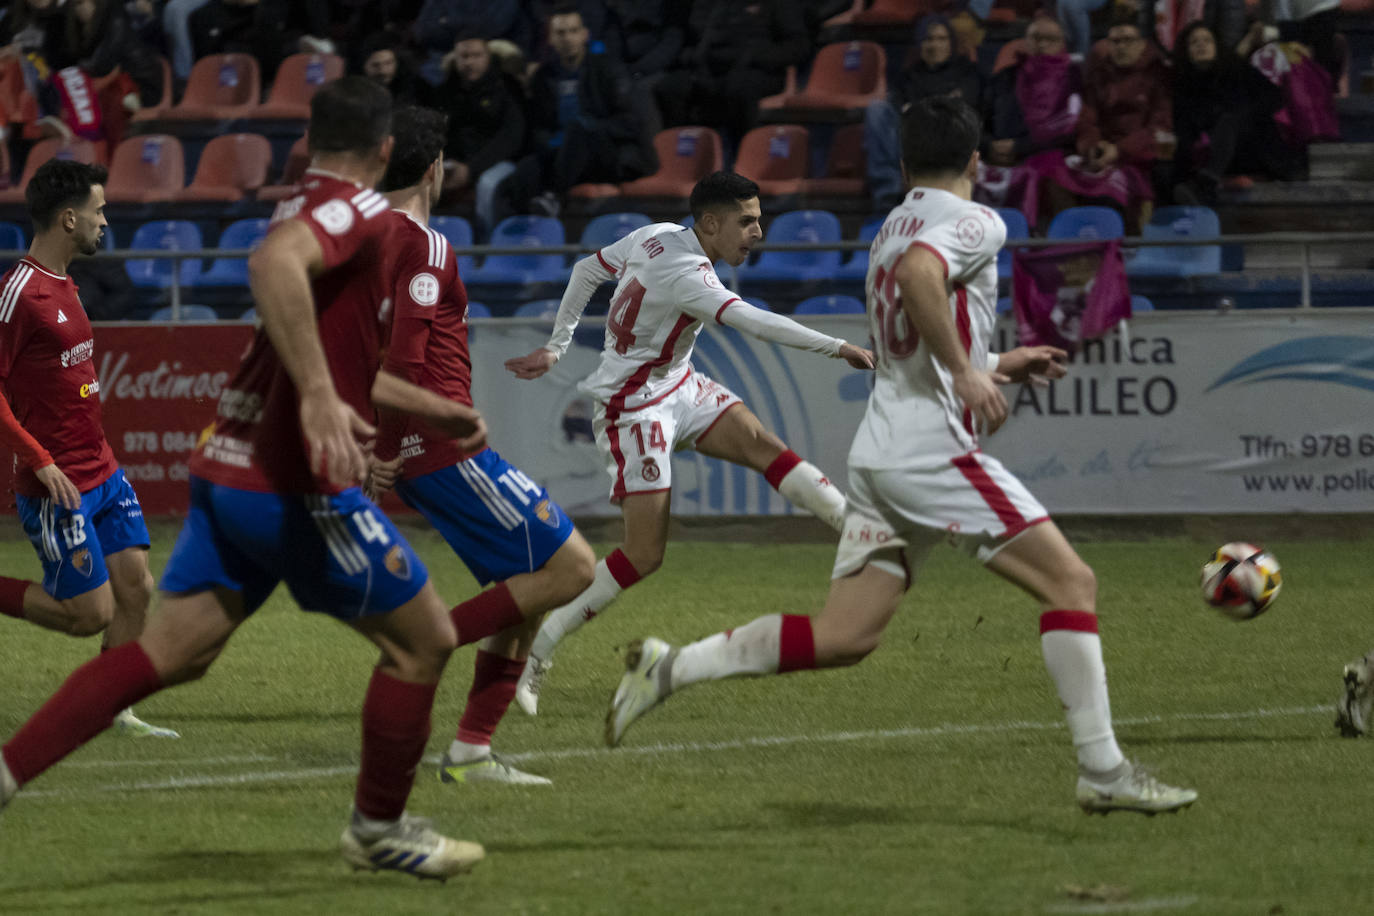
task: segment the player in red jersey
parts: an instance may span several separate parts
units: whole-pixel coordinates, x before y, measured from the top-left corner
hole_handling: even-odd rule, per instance
[[[165,687],[201,677],[236,630],[283,580],[302,608],[328,613],[360,632],[382,650],[363,704],[361,765],[352,817],[339,842],[344,859],[359,869],[394,869],[441,879],[468,870],[485,855],[480,845],[449,839],[404,810],[426,742],[437,681],[454,647],[503,630],[514,621],[467,611],[455,619],[442,605],[418,556],[358,487],[367,464],[356,437],[375,432],[361,417],[379,403],[414,413],[474,451],[486,438],[478,412],[377,371],[382,324],[376,292],[391,227],[386,202],[370,188],[382,174],[392,148],[390,95],[362,77],[346,77],[322,87],[312,99],[308,133],[313,165],[295,195],[279,204],[270,233],[249,260],[250,281],[262,328],[219,402],[214,427],[191,461],[191,509],[161,581],[162,607],[137,641],[110,651],[74,672],[54,696],[4,745],[0,768],[0,806],[10,801],[20,787],[109,725],[116,710]]]
[[[104,230],[104,167],[54,159],[38,169],[26,188],[26,202],[36,232],[29,252],[0,279],[0,380],[6,395],[0,399],[0,438],[15,454],[17,512],[45,570],[42,583],[0,576],[0,613],[78,637],[103,632],[102,651],[139,637],[154,587],[147,559],[149,537],[137,496],[119,467],[104,435],[91,326],[66,268],[76,256],[96,253]],[[119,732],[137,736],[178,737],[177,732],[143,723],[126,707],[114,720]]]
[[[396,489],[403,500],[426,517],[482,584],[497,583],[471,600],[477,604],[494,603],[514,610],[527,620],[483,641],[476,655],[472,687],[456,734],[439,767],[440,780],[449,783],[491,782],[548,786],[549,779],[520,771],[491,752],[492,735],[515,695],[518,678],[543,613],[574,598],[593,582],[595,554],[548,492],[488,447],[474,453],[441,434],[394,411],[385,411],[380,418],[373,483],[384,489],[400,471]],[[426,224],[442,189],[445,116],[436,111],[411,107],[397,111],[394,123],[396,146],[381,187],[395,208],[391,215],[398,228],[387,251],[395,258],[394,280],[386,294],[393,308],[392,331],[383,370],[461,404],[471,405],[466,295],[449,242]]]

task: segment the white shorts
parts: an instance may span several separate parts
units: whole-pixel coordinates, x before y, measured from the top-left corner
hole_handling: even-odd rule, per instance
[[[849,488],[845,521],[831,578],[841,578],[860,570],[877,552],[897,551],[907,577],[914,575],[934,544],[944,540],[987,563],[1010,540],[1032,526],[1049,519],[1045,509],[997,459],[976,450],[944,463],[918,469],[849,469]]]
[[[610,501],[616,504],[629,494],[659,492],[671,489],[671,451],[694,448],[699,438],[711,429],[729,408],[742,401],[732,391],[694,370],[678,387],[658,401],[633,411],[618,411],[603,402],[597,402],[593,419],[594,437],[612,479]]]

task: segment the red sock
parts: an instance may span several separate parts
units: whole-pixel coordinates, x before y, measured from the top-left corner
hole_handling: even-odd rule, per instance
[[[802,458],[789,449],[781,453],[769,466],[764,473],[766,480],[775,490],[779,488],[782,481],[792,469],[802,462]]]
[[[136,641],[103,653],[75,670],[35,715],[3,747],[4,758],[19,785],[26,783],[111,725],[116,714],[160,689],[162,685],[151,661]]]
[[[604,559],[608,570],[622,590],[630,587],[642,579],[640,574],[621,550],[617,548]]]
[[[24,619],[23,599],[28,587],[34,583],[29,581],[5,577],[0,577],[0,614],[20,619]]]
[[[778,673],[784,673],[815,668],[815,649],[811,618],[805,615],[782,615],[779,645],[779,658]]]
[[[525,664],[523,660],[515,660],[479,649],[476,654],[473,680],[464,712],[460,720],[456,736],[458,741],[471,744],[490,745],[495,730],[514,697],[518,680]]]
[[[367,691],[362,712],[362,759],[354,805],[361,814],[374,820],[391,821],[402,816],[430,731],[430,715],[438,684],[419,684],[401,681],[377,668],[374,672]]]
[[[515,602],[505,582],[501,582],[451,609],[450,616],[458,633],[459,646],[470,644],[523,622],[523,614]]]

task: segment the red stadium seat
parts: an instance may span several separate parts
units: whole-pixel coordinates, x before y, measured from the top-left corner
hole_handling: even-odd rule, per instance
[[[265,102],[253,114],[254,118],[308,120],[310,100],[321,85],[344,75],[345,67],[343,58],[334,54],[299,53],[288,56],[282,61]]]
[[[185,184],[183,147],[177,137],[163,134],[152,134],[127,138],[115,149],[105,190],[106,200],[112,203],[173,202],[179,197]]]
[[[236,202],[262,187],[266,180],[271,161],[271,146],[266,138],[258,134],[237,133],[215,137],[204,147],[192,183],[183,190],[179,198],[183,201],[206,202]]]
[[[25,165],[23,174],[18,184],[0,192],[0,203],[23,203],[25,188],[39,166],[54,158],[67,159],[87,163],[103,163],[103,145],[98,145],[86,139],[75,138],[69,143],[64,144],[60,138],[47,138],[36,142],[29,152]]]
[[[307,146],[307,138],[303,136],[294,143],[290,150],[279,183],[260,188],[256,195],[258,200],[271,202],[281,200],[291,195],[296,185],[309,165],[310,155]]]
[[[833,196],[855,196],[864,194],[866,183],[866,166],[862,123],[840,126],[835,132],[831,142],[823,175],[803,182],[804,191],[810,195]]]
[[[809,164],[809,134],[806,128],[798,125],[774,125],[757,127],[749,131],[742,139],[734,167],[734,171],[757,182],[762,195],[769,196],[796,194],[802,191]]]
[[[622,197],[687,197],[698,180],[723,167],[723,150],[720,136],[712,129],[694,126],[670,128],[655,135],[654,143],[660,166],[654,174],[620,185]]]
[[[759,104],[760,110],[778,112],[784,115],[800,112],[844,112],[862,109],[872,102],[886,98],[886,56],[881,46],[868,40],[827,44],[816,55],[806,87],[798,92],[796,88],[796,70],[789,66],[787,87],[783,93],[765,98]]]
[[[570,198],[592,200],[616,197],[621,195],[620,189],[616,184],[596,183],[583,183],[572,186],[567,193]]]
[[[255,115],[261,94],[260,68],[257,59],[247,54],[229,53],[208,55],[196,61],[192,69],[181,102],[160,114],[160,118],[178,120],[221,120]],[[134,120],[152,120],[151,116],[142,118],[143,112]]]
[[[850,21],[855,25],[883,26],[888,25],[912,25],[921,16],[936,11],[937,5],[933,0],[874,0],[871,6],[854,14]]]

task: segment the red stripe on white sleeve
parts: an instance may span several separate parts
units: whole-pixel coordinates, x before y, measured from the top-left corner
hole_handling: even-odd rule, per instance
[[[724,324],[721,320],[721,316],[726,309],[733,303],[741,301],[737,296],[726,301],[718,310],[715,316],[715,320],[717,324]]]
[[[606,271],[615,276],[618,272],[606,260],[599,249],[596,253],[596,257]]]

